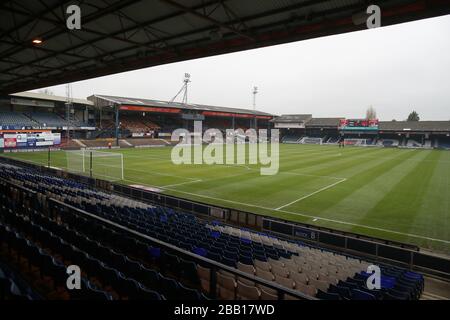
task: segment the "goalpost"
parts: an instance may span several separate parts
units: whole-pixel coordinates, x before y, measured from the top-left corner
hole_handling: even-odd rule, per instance
[[[303,137],[300,141],[301,144],[317,144],[322,145],[323,141],[323,139],[322,138],[312,137]]]
[[[352,138],[351,138],[345,138],[344,141],[345,145],[358,146],[369,146],[368,139]]]
[[[99,177],[110,181],[123,180],[124,178],[123,154],[119,153],[105,152],[93,150],[89,150],[81,149],[83,150],[70,151],[66,151],[67,170],[71,172],[84,174],[88,174],[92,177]]]

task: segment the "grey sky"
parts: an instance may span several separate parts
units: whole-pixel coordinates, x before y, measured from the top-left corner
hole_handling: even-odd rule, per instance
[[[257,109],[276,114],[311,113],[316,117],[330,117],[341,116],[349,118],[363,117],[368,106],[372,104],[381,120],[404,120],[412,109],[416,110],[423,120],[450,120],[450,15],[415,22],[270,47],[149,68],[73,83],[73,96],[83,98],[95,93],[151,99],[170,100],[181,87],[184,73],[190,72],[192,81],[189,94],[189,102],[222,106],[252,108],[252,87],[257,84],[260,92],[257,97]],[[50,88],[56,95],[65,95],[65,86],[58,86]]]

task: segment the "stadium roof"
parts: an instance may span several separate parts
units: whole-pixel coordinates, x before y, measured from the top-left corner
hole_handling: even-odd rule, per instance
[[[311,114],[297,114],[295,115],[283,115],[279,117],[272,119],[271,122],[278,123],[303,124],[307,127],[333,127],[337,128],[340,124],[340,120],[345,118],[313,118]]]
[[[450,121],[391,121],[387,122],[379,122],[379,131],[411,131],[446,132],[450,132]]]
[[[304,123],[312,119],[312,114],[296,114],[294,115],[282,115],[278,117],[271,120],[271,122],[280,123],[300,123],[300,122]]]
[[[341,117],[343,118],[313,118],[309,121],[306,123],[306,127],[339,127],[340,123],[340,120],[345,118]]]
[[[66,7],[75,3],[71,0],[52,0],[38,1],[11,0],[0,3],[0,93],[11,93],[86,79],[131,70],[173,62],[238,51],[277,44],[365,29],[365,23],[355,24],[358,14],[365,12],[369,2],[358,0],[270,0],[253,1],[231,0],[169,0],[149,1],[143,0],[75,1],[81,8],[81,30],[69,30],[66,26]],[[381,8],[383,26],[442,15],[450,13],[450,0],[386,0],[377,2]]]
[[[263,112],[237,108],[223,107],[206,105],[196,104],[185,104],[181,103],[156,100],[122,97],[102,95],[93,95],[87,98],[92,101],[94,101],[95,105],[101,107],[111,106],[115,104],[122,105],[140,106],[147,107],[169,108],[173,108],[189,110],[208,111],[226,113],[234,113],[255,115],[268,116],[272,116],[271,114]]]
[[[23,98],[25,98],[35,100],[45,100],[50,101],[65,102],[67,101],[67,97],[51,95],[42,93],[28,92],[21,92],[19,93],[8,95],[12,97]],[[71,98],[71,102],[73,103],[87,105],[93,105],[93,102],[85,99]]]

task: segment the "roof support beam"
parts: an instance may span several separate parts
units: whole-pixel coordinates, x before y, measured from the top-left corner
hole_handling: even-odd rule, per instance
[[[186,13],[184,11],[180,11],[173,14],[166,15],[162,17],[154,19],[149,20],[145,22],[131,26],[131,27],[108,34],[103,35],[94,39],[89,40],[77,45],[69,47],[64,50],[54,53],[45,57],[38,58],[31,61],[27,62],[27,64],[33,64],[55,56],[58,54],[64,54],[67,52],[79,49],[83,47],[108,38],[114,37],[122,33],[132,31],[138,28],[142,28],[152,24],[161,22],[181,15]],[[197,10],[203,7],[212,5],[219,2],[224,0],[215,0],[202,3],[202,5],[197,6],[192,9]],[[140,46],[144,46],[148,47],[151,45],[147,44],[140,44]],[[160,51],[159,49],[154,47],[149,47],[155,50]],[[10,68],[5,71],[11,71],[15,68]],[[117,53],[121,52],[122,50],[117,50],[119,51],[114,51]],[[124,50],[128,50],[131,48],[128,48]],[[115,54],[113,52],[110,54]],[[0,55],[0,60],[2,57]]]
[[[249,35],[246,34],[232,27],[230,23],[223,23],[216,20],[196,11],[196,10],[192,9],[181,4],[173,0],[161,0],[161,1],[186,12],[201,19],[205,20],[211,23],[216,26],[229,31],[238,35],[244,38],[254,41],[255,39]]]
[[[87,23],[95,20],[119,10],[142,0],[123,0],[115,3],[109,6],[102,8],[91,14],[83,17],[83,23]],[[64,28],[56,28],[52,30],[43,34],[38,35],[36,36],[43,39],[47,41],[68,31]],[[21,50],[21,48],[13,48],[5,52],[4,51],[0,57],[1,58],[6,56],[15,54]],[[49,13],[47,9],[45,13]],[[57,8],[61,5],[59,5],[55,8]],[[36,62],[35,60],[31,63]]]

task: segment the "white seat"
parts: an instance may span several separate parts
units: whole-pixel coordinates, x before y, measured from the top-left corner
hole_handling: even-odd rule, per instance
[[[262,288],[260,288],[261,295],[260,296],[261,300],[278,300],[278,296],[275,294],[267,292],[266,289]]]
[[[249,286],[238,281],[237,286],[237,298],[241,300],[259,300],[261,295],[260,291],[257,287],[253,286]]]
[[[269,281],[273,281],[275,279],[274,275],[270,272],[256,267],[256,276],[266,280]]]
[[[286,268],[274,265],[272,265],[272,273],[276,276],[280,276],[288,278],[290,275],[290,273],[288,269]]]
[[[251,265],[244,264],[240,262],[238,262],[237,265],[238,269],[246,273],[253,274],[255,273],[255,268]]]
[[[296,290],[297,290],[307,295],[312,296],[314,297],[317,293],[317,289],[316,288],[312,286],[306,285],[300,283],[296,285]]]
[[[295,287],[295,283],[292,279],[280,276],[276,276],[274,281],[281,285],[287,288],[292,289]]]
[[[264,261],[256,260],[254,262],[255,267],[266,271],[271,271],[271,267],[269,263]]]
[[[296,284],[299,283],[306,285],[307,284],[309,279],[307,275],[304,273],[300,273],[292,276],[292,278]]]
[[[325,292],[327,292],[327,291],[329,287],[329,283],[320,280],[310,279],[308,284],[311,286],[316,287],[314,288],[319,289]]]

